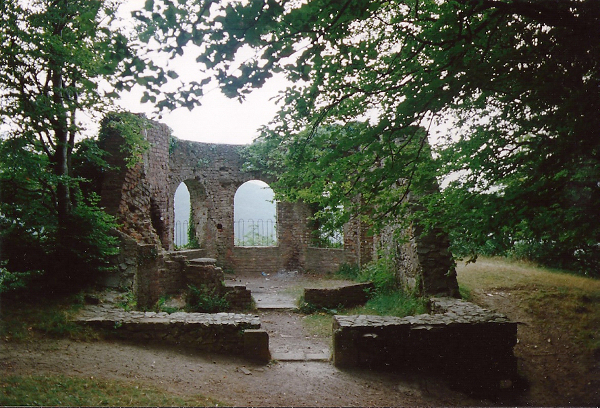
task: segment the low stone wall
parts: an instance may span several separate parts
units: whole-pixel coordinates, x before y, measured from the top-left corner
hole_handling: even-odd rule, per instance
[[[226,300],[228,301],[232,310],[248,310],[253,308],[254,304],[250,290],[243,285],[230,285],[226,284],[224,287]]]
[[[254,359],[268,360],[268,334],[261,329],[261,323],[258,316],[245,314],[223,313],[210,314],[200,313],[175,313],[171,314],[150,312],[127,312],[115,309],[99,312],[93,309],[82,312],[73,320],[78,323],[105,330],[117,338],[134,339],[141,341],[189,346],[202,351],[241,355]]]
[[[345,307],[351,307],[365,304],[369,298],[369,292],[374,290],[374,285],[371,282],[361,283],[346,285],[334,288],[304,288],[304,301],[309,304],[318,308],[323,308],[332,309],[340,306]]]
[[[261,272],[270,273],[275,273],[282,267],[279,247],[276,246],[272,247],[233,247],[233,257],[234,269],[237,274],[260,274]]]
[[[386,367],[397,370],[426,370],[445,375],[458,385],[473,389],[496,389],[507,380],[512,381],[517,380],[517,361],[512,351],[517,339],[517,324],[510,321],[503,315],[483,309],[471,303],[451,298],[434,298],[432,302],[432,309],[438,314],[427,314],[402,318],[383,316],[367,316],[363,315],[345,316],[334,316],[333,329],[333,356],[334,364],[339,367]]]

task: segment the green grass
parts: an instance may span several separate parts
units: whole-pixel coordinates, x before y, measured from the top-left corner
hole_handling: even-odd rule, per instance
[[[303,318],[303,325],[309,335],[318,337],[322,338],[326,338],[331,337],[332,331],[332,316],[327,313],[317,313],[308,315]]]
[[[82,307],[82,300],[78,297],[70,297],[65,299],[55,300],[45,300],[33,302],[3,302],[0,311],[0,337],[6,340],[25,341],[34,340],[37,334],[57,338],[69,338],[77,340],[89,340],[98,338],[98,334],[91,329],[79,325],[71,321],[70,317]]]
[[[0,379],[0,405],[5,406],[25,405],[32,406],[170,406],[217,406],[222,405],[217,401],[200,395],[189,397],[181,397],[150,386],[143,386],[128,382],[103,380],[92,377],[88,378],[57,376],[12,376]]]
[[[600,280],[588,278],[561,271],[541,267],[525,262],[507,260],[502,258],[482,258],[473,264],[457,266],[457,272],[461,293],[471,296],[475,291],[483,292],[497,290],[518,292],[525,311],[533,315],[538,319],[558,328],[567,333],[573,333],[573,340],[592,352],[600,350]]]
[[[363,306],[350,309],[345,314],[369,314],[402,317],[421,314],[428,313],[427,302],[425,299],[409,296],[401,292],[397,291],[396,292],[377,294],[372,298]]]

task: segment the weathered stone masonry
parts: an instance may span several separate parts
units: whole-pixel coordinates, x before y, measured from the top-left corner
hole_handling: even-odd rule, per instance
[[[516,326],[504,317],[450,297],[458,297],[458,287],[447,237],[439,231],[422,234],[419,225],[414,224],[402,231],[405,239],[396,240],[398,225],[391,225],[376,237],[369,233],[369,225],[358,219],[353,219],[344,226],[344,249],[323,249],[310,247],[309,207],[302,203],[277,203],[278,246],[272,247],[234,247],[234,196],[239,186],[250,180],[272,181],[258,173],[243,171],[243,146],[197,143],[171,138],[168,127],[153,122],[144,131],[150,147],[138,164],[130,168],[126,167],[120,134],[109,134],[101,141],[113,170],[104,175],[101,205],[120,222],[121,253],[114,261],[118,270],[104,281],[106,286],[133,289],[140,307],[151,308],[162,295],[177,293],[190,284],[207,287],[227,297],[236,309],[243,310],[252,302],[250,292],[243,286],[224,286],[223,269],[248,273],[272,273],[284,270],[331,272],[343,264],[363,265],[376,258],[379,249],[395,258],[398,281],[407,290],[422,296],[451,296],[432,300],[432,314],[401,318],[374,316],[335,316],[333,327],[334,364],[341,367],[391,365],[396,368],[427,369],[445,373],[458,380],[471,384],[486,382],[483,386],[496,387],[500,381],[516,379],[516,361],[512,352],[516,339]],[[256,316],[223,313],[214,315],[115,312],[116,315],[81,317],[80,322],[114,330],[115,335],[178,344],[189,344],[200,349],[230,353],[241,353],[264,362],[269,361],[268,337]],[[183,181],[188,186],[199,250],[173,251],[174,192]],[[333,307],[339,304],[364,302],[364,288],[357,285],[326,292],[307,289],[306,298],[323,307]]]
[[[353,220],[344,227],[344,249],[314,248],[310,246],[311,230],[307,219],[312,215],[308,206],[303,203],[277,203],[278,246],[274,247],[234,247],[234,197],[237,190],[243,183],[256,179],[271,182],[269,178],[255,172],[243,171],[243,146],[191,142],[173,138],[165,125],[151,122],[144,134],[151,147],[143,156],[141,162],[131,168],[125,167],[125,157],[121,150],[122,138],[117,134],[109,134],[101,142],[104,149],[109,152],[108,162],[115,168],[104,176],[101,203],[109,213],[115,215],[121,226],[123,254],[116,261],[122,275],[110,279],[111,285],[132,286],[137,292],[140,305],[150,306],[163,294],[176,292],[188,283],[184,271],[187,261],[167,252],[173,250],[174,194],[181,182],[185,183],[189,190],[197,239],[203,251],[201,257],[214,258],[221,268],[238,272],[257,273],[263,272],[272,273],[282,270],[311,271],[321,273],[334,271],[343,263],[362,265],[374,259],[375,247],[386,241],[370,235],[364,222]],[[413,239],[404,251],[419,256],[405,256],[408,262],[418,263],[399,268],[399,280],[409,289],[414,288],[415,272],[430,275],[425,254],[441,254],[441,265],[451,268],[450,272],[435,270],[434,277],[427,277],[419,282],[435,282],[420,286],[425,294],[457,295],[454,285],[448,286],[448,275],[455,281],[449,253],[443,248],[438,252],[436,237],[426,243]]]
[[[462,387],[472,390],[480,387],[490,389],[499,388],[503,381],[518,381],[517,361],[512,351],[517,341],[517,324],[508,320],[506,316],[489,311],[471,303],[452,298],[432,298],[431,304],[432,313],[402,318],[383,316],[334,316],[333,333],[333,363],[339,367],[386,367],[396,369],[424,370],[446,375]]]

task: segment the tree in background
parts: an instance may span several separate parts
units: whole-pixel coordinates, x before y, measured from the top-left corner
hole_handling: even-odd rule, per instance
[[[151,85],[165,81],[166,76],[159,70],[154,74],[144,74],[144,70],[153,68],[137,56],[126,35],[113,25],[118,2],[94,0],[37,0],[31,1],[7,0],[0,3],[0,115],[3,133],[0,143],[0,208],[2,272],[0,279],[0,291],[19,283],[19,277],[34,271],[46,271],[46,283],[67,289],[107,266],[107,257],[117,251],[116,241],[108,235],[115,222],[98,208],[98,198],[79,176],[85,176],[85,167],[91,165],[102,166],[102,157],[92,141],[77,142],[84,129],[79,117],[84,114],[96,121],[110,108],[117,91],[129,89],[140,79]]]
[[[289,196],[307,195],[336,198],[361,196],[366,209],[376,207],[378,215],[396,217],[407,194],[417,193],[425,210],[419,216],[423,225],[440,225],[453,234],[456,248],[468,253],[486,248],[501,254],[525,244],[546,263],[591,271],[599,265],[600,221],[599,153],[600,105],[600,3],[594,0],[484,0],[454,1],[416,0],[396,1],[342,0],[218,2],[212,0],[178,3],[166,0],[148,0],[137,18],[148,26],[141,37],[156,40],[170,56],[182,55],[187,44],[199,46],[197,61],[211,71],[225,94],[240,99],[278,72],[294,83],[281,96],[281,111],[260,137],[267,159],[292,166],[290,181],[302,179],[294,169],[324,168],[322,177],[310,172],[310,183],[301,183],[300,191],[292,183],[279,185]],[[418,194],[430,188],[431,175],[444,183],[444,189],[436,194]],[[439,127],[443,129],[429,149],[427,141]],[[248,48],[256,52],[248,59]],[[209,83],[210,75],[199,84]]]

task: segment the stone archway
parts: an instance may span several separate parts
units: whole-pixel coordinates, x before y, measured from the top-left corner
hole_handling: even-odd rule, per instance
[[[305,202],[282,202],[277,206],[278,246],[269,248],[234,248],[234,198],[237,190],[244,182],[255,179],[272,182],[271,178],[257,171],[249,171],[245,165],[244,146],[191,142],[172,137],[168,128],[158,123],[150,122],[144,133],[151,147],[143,156],[143,161],[130,168],[123,165],[125,153],[121,150],[122,138],[118,135],[109,135],[102,141],[117,169],[105,175],[102,189],[102,205],[122,224],[121,231],[140,245],[153,245],[158,253],[163,249],[173,249],[173,211],[175,191],[181,182],[185,182],[192,196],[193,218],[200,246],[204,249],[206,257],[214,258],[220,266],[227,270],[246,268],[251,271],[268,267],[271,271],[288,270],[330,272],[337,270],[341,264],[363,265],[373,258],[376,244],[387,245],[386,237],[373,237],[368,232],[370,226],[355,218],[345,225],[343,248],[310,248],[311,229],[308,221],[312,214]],[[424,295],[444,293],[457,295],[457,285],[446,238],[436,233],[426,238],[414,233],[414,237],[401,249],[400,260],[407,260],[408,266],[398,262],[397,274],[404,277],[409,287],[412,281],[424,283],[413,287]],[[391,224],[390,230],[398,229]]]

